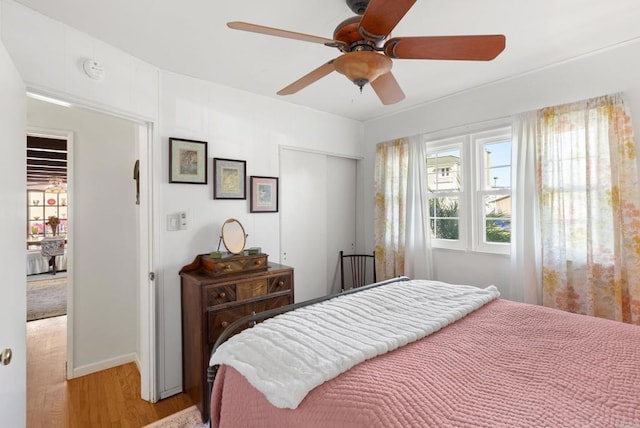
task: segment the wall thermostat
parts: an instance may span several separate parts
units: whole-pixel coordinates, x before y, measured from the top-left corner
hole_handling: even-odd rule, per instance
[[[82,64],[85,74],[91,78],[95,80],[102,81],[105,74],[103,66],[97,61],[90,59],[85,59]]]

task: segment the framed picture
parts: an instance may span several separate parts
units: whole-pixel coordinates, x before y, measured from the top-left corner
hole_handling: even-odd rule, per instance
[[[214,158],[214,199],[246,199],[246,161],[226,159]]]
[[[207,184],[207,142],[175,138],[169,138],[169,183]]]
[[[278,212],[278,178],[275,177],[250,176],[250,212],[254,213],[267,212]]]

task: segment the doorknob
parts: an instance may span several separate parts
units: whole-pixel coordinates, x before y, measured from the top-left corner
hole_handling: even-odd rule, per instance
[[[5,348],[0,357],[0,361],[2,365],[6,365],[10,364],[12,357],[12,350],[9,348]]]

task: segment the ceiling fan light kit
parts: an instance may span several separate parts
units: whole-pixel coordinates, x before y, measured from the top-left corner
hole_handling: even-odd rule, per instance
[[[291,95],[315,82],[335,70],[344,75],[362,90],[365,85],[370,84],[381,102],[386,105],[396,103],[404,99],[405,95],[391,72],[392,59],[455,60],[488,61],[493,59],[504,50],[506,42],[504,35],[492,35],[400,37],[390,38],[391,32],[417,0],[346,0],[347,5],[357,16],[346,19],[337,26],[331,39],[243,22],[232,22],[226,23],[230,28],[240,30],[322,44],[339,49],[341,55],[326,63],[279,91],[278,95]]]
[[[343,54],[335,59],[333,63],[336,71],[344,75],[355,84],[359,87],[361,91],[366,84],[372,82],[380,76],[389,72],[392,66],[392,60],[388,57],[378,53],[370,51],[356,51]]]

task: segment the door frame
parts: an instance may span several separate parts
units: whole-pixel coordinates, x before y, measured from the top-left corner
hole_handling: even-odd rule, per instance
[[[139,336],[139,353],[137,363],[141,376],[141,398],[155,404],[159,399],[156,370],[157,361],[156,342],[156,285],[150,274],[154,269],[154,264],[159,255],[158,240],[155,236],[155,231],[160,230],[155,223],[159,220],[154,217],[159,199],[156,195],[156,189],[154,185],[161,160],[160,150],[155,149],[158,145],[157,120],[147,117],[138,116],[104,105],[93,104],[84,99],[79,99],[69,94],[54,92],[31,86],[27,82],[25,97],[32,93],[37,97],[44,97],[70,104],[74,107],[85,109],[134,122],[146,131],[138,133],[138,157],[140,161],[141,180],[140,191],[141,208],[137,227],[139,260],[147,262],[139,267],[138,287],[140,300],[138,308]],[[67,327],[68,342],[73,333],[68,318]],[[72,348],[68,349],[67,361],[73,361]],[[69,379],[73,364],[67,364],[67,375]],[[68,257],[71,268],[73,267],[73,257]],[[73,210],[73,199],[68,199]],[[133,164],[131,168],[133,181]]]

